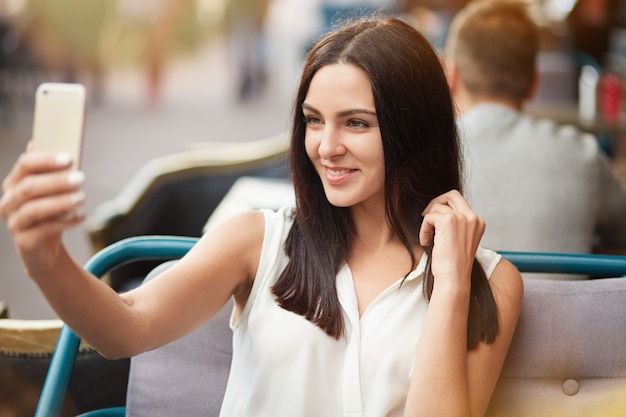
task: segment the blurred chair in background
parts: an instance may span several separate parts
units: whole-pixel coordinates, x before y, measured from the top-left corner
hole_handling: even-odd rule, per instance
[[[34,415],[42,386],[50,365],[52,355],[63,324],[60,320],[19,320],[4,318],[0,320],[0,417],[18,417]],[[81,343],[63,405],[60,416],[69,417],[94,409],[125,405],[130,359],[111,361],[105,359],[87,345]]]
[[[201,235],[205,223],[235,181],[242,176],[254,176],[288,180],[288,169],[285,157],[289,145],[285,133],[262,140],[238,143],[207,143],[197,148],[151,160],[140,168],[114,199],[105,202],[95,209],[86,222],[93,252],[126,237],[141,235],[172,235],[197,237]],[[112,288],[120,291],[136,284],[133,278],[144,277],[155,264],[151,261],[120,268],[110,274]]]

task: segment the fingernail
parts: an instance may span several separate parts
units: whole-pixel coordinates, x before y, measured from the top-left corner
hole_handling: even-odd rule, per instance
[[[67,153],[63,152],[60,152],[56,154],[55,159],[56,164],[62,166],[68,165],[72,160],[71,156]]]
[[[72,204],[76,204],[84,201],[85,199],[85,193],[81,191],[77,191],[79,192],[73,193],[70,197],[70,201]]]
[[[81,171],[73,171],[68,174],[67,179],[68,183],[71,185],[79,185],[83,183],[85,178],[85,174]]]

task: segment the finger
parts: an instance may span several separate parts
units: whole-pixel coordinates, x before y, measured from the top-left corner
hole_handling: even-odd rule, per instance
[[[452,213],[456,211],[452,208],[452,207],[447,204],[439,203],[440,202],[430,205],[430,206],[427,213],[422,214],[424,215],[431,214],[436,214]]]
[[[435,229],[435,225],[433,222],[433,216],[429,215],[425,215],[420,228],[419,235],[419,239],[420,245],[425,246],[431,246],[434,240]]]
[[[452,190],[441,195],[436,197],[432,200],[429,203],[422,213],[423,215],[431,211],[434,206],[439,205],[445,205],[450,207],[455,210],[462,212],[467,212],[472,210],[468,203],[458,190]]]
[[[436,204],[430,209],[429,213],[424,216],[420,230],[419,238],[422,245],[433,245],[435,237],[435,230],[440,238],[444,236],[455,236],[453,240],[464,239],[470,236],[472,241],[480,240],[485,230],[485,224],[484,220],[471,211],[463,213],[453,209],[449,206],[441,204]]]
[[[429,246],[434,244],[435,240],[435,233],[438,232],[438,236],[442,236],[446,234],[453,220],[458,214],[448,207],[447,206],[440,209],[433,207],[433,210],[424,217],[420,230],[419,237],[420,244],[423,246]]]
[[[46,172],[57,171],[69,168],[72,163],[72,159],[69,154],[62,152],[48,152],[29,150],[21,155],[3,181],[2,188],[5,193],[8,189],[21,181],[25,177],[32,174],[36,174]]]
[[[42,174],[30,175],[26,177],[20,182],[8,188],[0,201],[0,211],[4,217],[8,217],[11,213],[30,200],[61,194],[65,194],[77,191],[84,182],[84,174],[79,171],[72,171],[66,170],[57,172]]]
[[[84,203],[85,199],[84,193],[80,192],[75,192],[38,199],[29,201],[21,206],[8,218],[7,225],[10,231],[15,235],[22,233],[30,229],[49,223],[59,223],[58,226],[67,227],[68,223],[71,224],[78,218],[83,216],[80,210]]]
[[[437,215],[449,213],[453,212],[452,208],[447,205],[443,204],[437,202],[429,206],[428,211],[426,209],[420,230],[419,237],[419,241],[422,246],[429,246],[433,244],[436,226],[436,223],[440,221]]]
[[[466,222],[471,223],[475,223],[483,221],[469,206],[461,203],[462,209],[459,209],[446,204],[435,204],[431,207],[429,212],[426,214],[435,215],[455,215],[462,216]]]

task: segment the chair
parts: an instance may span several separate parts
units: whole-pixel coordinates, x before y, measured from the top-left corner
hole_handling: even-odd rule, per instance
[[[616,417],[624,415],[626,408],[626,336],[626,280],[621,277],[582,281],[526,280],[522,313],[499,380],[493,395],[486,417]]]
[[[51,358],[63,324],[60,320],[26,320],[3,318],[0,322],[0,416],[32,416],[35,412],[41,388],[50,364]],[[68,383],[67,389],[60,416],[70,417],[85,411],[125,404],[130,359],[122,359],[114,361],[108,361],[88,345],[81,343],[77,353],[72,375]]]
[[[86,263],[85,268],[96,276],[102,276],[112,269],[129,262],[147,259],[170,259],[182,257],[192,246],[197,240],[193,238],[171,237],[149,237],[124,240],[109,246],[100,251]],[[63,407],[63,402],[77,354],[81,339],[68,327],[64,325],[60,332],[57,344],[51,359],[50,364],[35,413],[35,417],[55,417],[59,416]],[[114,407],[86,412],[80,415],[84,417],[112,417],[125,415],[125,407]]]
[[[243,176],[249,176],[288,179],[288,170],[285,156],[288,148],[288,138],[285,133],[268,138],[249,142],[227,143],[205,143],[191,149],[150,160],[137,171],[115,197],[99,205],[87,219],[86,225],[93,253],[111,244],[131,236],[150,235],[201,236],[205,222],[236,180]],[[108,276],[111,286],[119,292],[136,285],[152,269],[156,266],[156,262],[136,262],[116,269]]]
[[[535,417],[622,416],[626,405],[626,319],[626,278],[604,278],[585,281],[552,281],[527,279],[525,297],[518,327],[486,417]],[[223,332],[228,320],[228,305],[222,312],[197,330],[170,344],[132,359],[127,406],[89,412],[81,417],[124,416],[127,411],[129,417],[171,415],[217,415],[217,410],[206,410],[206,396],[212,395],[195,383],[207,377],[197,377],[198,371],[206,375],[205,364],[210,363],[208,373],[215,376],[213,406],[219,406],[229,370],[229,331]],[[125,239],[99,252],[86,264],[86,268],[99,277],[118,265],[140,259],[171,259],[181,257],[196,242],[194,238],[152,236]],[[579,255],[503,252],[504,256],[524,272],[576,273],[603,276],[620,276],[626,274],[626,257],[605,255]],[[63,327],[40,398],[35,417],[58,417],[80,339],[68,328]],[[209,348],[191,349],[187,346],[216,336],[223,339]],[[185,395],[184,405],[173,411],[170,395],[173,389]],[[142,404],[150,404],[150,409],[141,409]],[[157,275],[166,263],[151,275]],[[146,370],[154,375],[146,377]],[[186,382],[182,389],[177,385]],[[138,400],[135,395],[145,396]],[[163,354],[169,355],[165,361]]]

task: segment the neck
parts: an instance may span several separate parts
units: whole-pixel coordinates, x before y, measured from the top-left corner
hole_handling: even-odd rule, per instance
[[[519,112],[523,110],[524,102],[512,100],[506,98],[486,95],[482,95],[470,94],[465,88],[458,88],[455,92],[454,97],[457,110],[457,115],[461,116],[462,115],[478,105],[487,103],[498,104],[505,106]]]
[[[378,207],[373,210],[371,208],[367,209],[361,206],[352,207],[352,214],[355,230],[355,236],[356,240],[365,243],[369,246],[374,246],[383,245],[388,242],[395,239],[394,235],[386,220],[384,206]]]

